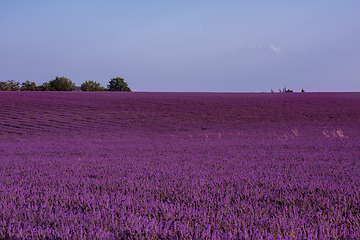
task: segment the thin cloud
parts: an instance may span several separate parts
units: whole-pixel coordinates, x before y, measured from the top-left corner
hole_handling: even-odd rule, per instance
[[[204,24],[202,27],[201,25],[198,29],[198,35],[201,35],[204,31],[206,28],[206,27]]]
[[[280,53],[281,51],[281,50],[278,46],[278,48],[273,45],[270,45],[270,49],[274,51],[276,53]]]
[[[268,46],[270,47],[264,47],[259,44],[256,46],[252,46],[254,45],[247,46],[247,49],[257,49],[270,50],[278,54],[279,53],[281,52],[281,48],[280,47],[276,47],[273,45]]]

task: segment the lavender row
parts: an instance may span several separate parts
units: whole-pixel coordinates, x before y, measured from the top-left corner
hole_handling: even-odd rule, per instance
[[[360,108],[360,95],[355,93],[257,94],[175,93],[150,93],[70,92],[1,92],[0,97],[0,129],[3,134],[10,133],[22,134],[22,130],[32,134],[42,135],[47,132],[63,134],[64,130],[78,134],[83,132],[94,133],[99,131],[114,132],[138,131],[145,132],[162,132],[207,131],[213,132],[254,131],[258,132],[263,131],[270,132],[274,130],[283,129],[290,131],[298,129],[304,132],[310,124],[311,128],[320,133],[324,129],[347,131],[356,138],[359,130]]]
[[[321,143],[315,144],[295,141],[286,145],[282,141],[270,142],[249,141],[235,143],[224,139],[216,141],[155,139],[149,139],[82,139],[67,141],[61,139],[50,141],[48,146],[42,142],[12,141],[6,157],[1,158],[1,237],[31,238],[108,238],[138,238],[221,239],[260,237],[267,238],[359,238],[359,171],[359,149],[344,142]]]
[[[204,93],[140,93],[122,94],[100,93],[15,93],[0,93],[0,126],[2,130],[0,137],[0,238],[27,239],[279,239],[360,239],[359,161],[360,157],[359,133],[360,95],[354,93],[308,94],[226,94]]]

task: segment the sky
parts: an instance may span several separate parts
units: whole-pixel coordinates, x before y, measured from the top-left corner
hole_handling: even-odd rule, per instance
[[[65,76],[78,85],[88,80],[98,81],[104,87],[113,77],[123,77],[133,91],[186,92],[263,92],[277,91],[285,87],[299,93],[302,89],[308,92],[360,92],[360,0],[305,0],[299,1],[277,0],[270,1],[264,0],[245,1],[239,0],[207,1],[195,0],[190,1],[160,0],[147,1],[103,0],[52,1],[42,0],[16,0],[10,1],[0,0],[0,81],[13,80],[20,82],[28,80],[40,85],[53,79],[57,76]]]

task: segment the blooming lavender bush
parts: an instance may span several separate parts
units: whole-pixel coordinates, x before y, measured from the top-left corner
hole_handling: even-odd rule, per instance
[[[1,92],[0,100],[0,239],[237,239],[360,239],[360,188],[359,145],[360,93],[256,94],[192,93],[33,92]]]

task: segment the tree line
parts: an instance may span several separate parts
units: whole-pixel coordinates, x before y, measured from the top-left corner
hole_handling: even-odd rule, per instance
[[[0,81],[0,91],[121,91],[132,92],[127,82],[125,82],[123,78],[120,77],[112,78],[106,88],[100,85],[100,83],[91,80],[83,82],[80,86],[76,86],[74,82],[72,82],[69,78],[63,77],[58,77],[58,76],[54,79],[46,82],[39,86],[36,85],[35,82],[31,82],[28,80],[22,83],[12,80],[4,81]]]
[[[285,87],[281,90],[280,88],[279,91],[281,93],[291,93],[294,91],[290,89],[288,89]],[[274,93],[274,91],[272,88],[270,92],[273,93]],[[304,88],[303,90],[302,88],[301,92],[305,92]]]

